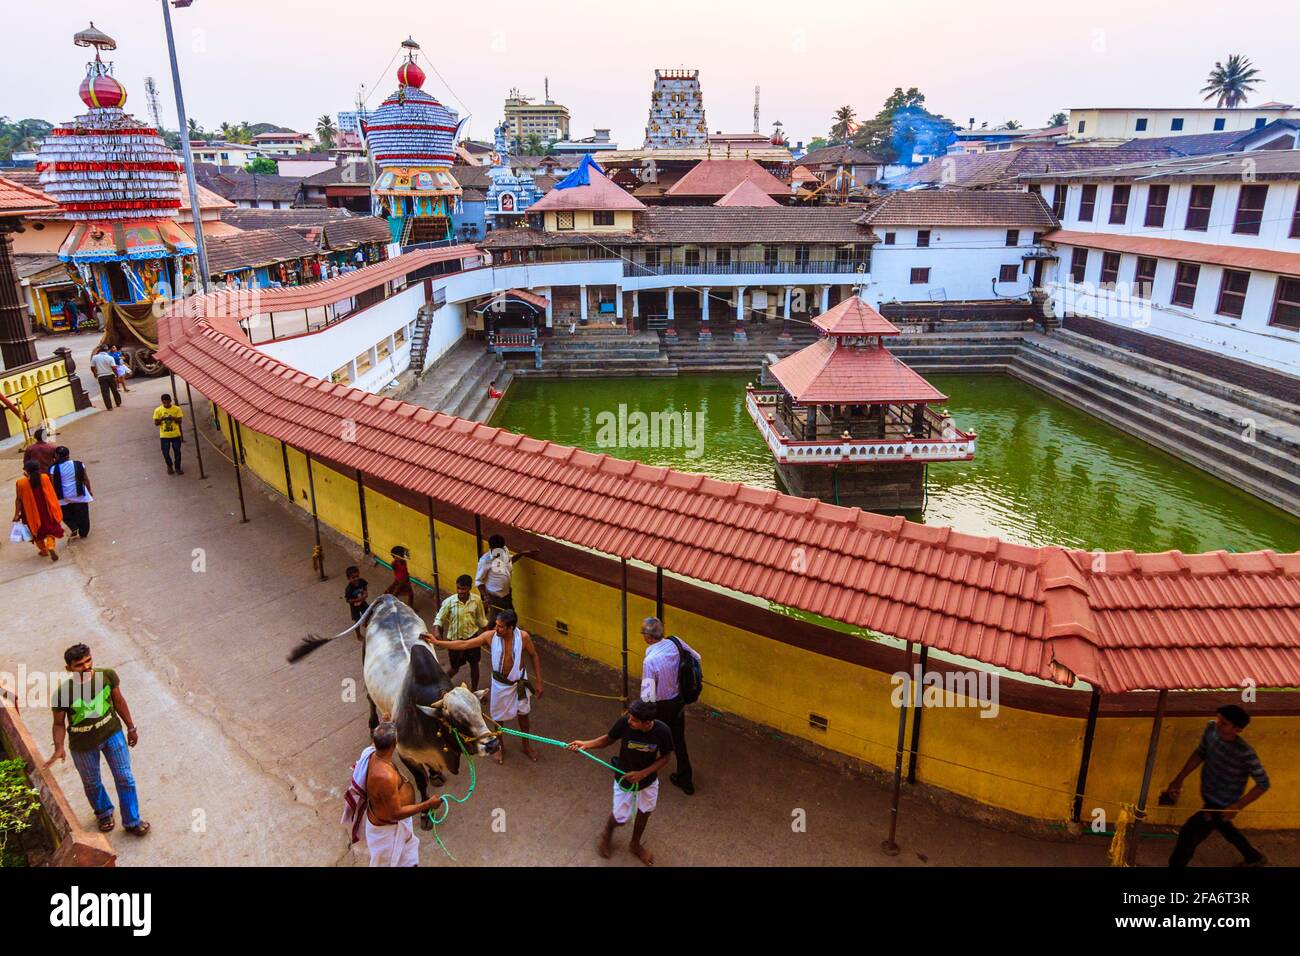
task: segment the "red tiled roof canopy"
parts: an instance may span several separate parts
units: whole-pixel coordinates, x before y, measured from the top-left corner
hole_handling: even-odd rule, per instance
[[[884,347],[837,346],[834,339],[828,336],[769,366],[769,372],[799,404],[874,404],[879,403],[944,402],[947,397]]]
[[[1058,222],[1038,193],[1003,191],[974,191],[950,189],[893,192],[869,207],[858,221],[870,226],[903,225],[938,226],[944,225],[999,226],[1019,226],[1046,230],[1058,227]]]
[[[523,289],[512,288],[494,294],[488,299],[473,310],[477,312],[483,312],[492,307],[494,303],[504,300],[514,299],[527,304],[539,312],[545,311],[549,301],[545,296],[539,295]]]
[[[588,172],[589,184],[561,189],[552,189],[530,207],[528,212],[541,212],[553,210],[625,210],[636,211],[645,209],[645,205],[592,167]]]
[[[723,196],[740,184],[747,181],[753,183],[759,191],[770,196],[783,196],[789,194],[790,188],[752,159],[706,159],[700,161],[680,178],[666,191],[666,195],[673,197],[700,197]]]
[[[813,325],[824,332],[834,335],[899,335],[900,330],[858,295],[853,294],[825,313],[817,316],[812,321]]]
[[[1053,243],[1161,258],[1224,266],[1232,268],[1273,272],[1300,277],[1300,253],[1288,252],[1265,248],[1223,245],[1126,234],[1057,230],[1044,235],[1044,240]]]
[[[1052,547],[1034,548],[907,521],[555,445],[317,379],[288,367],[175,306],[160,319],[161,357],[176,373],[247,426],[294,446],[497,522],[666,570],[996,666],[1069,685],[1080,678],[1105,691],[1238,687],[1245,677],[1262,687],[1300,686],[1300,554],[1093,553]],[[792,571],[790,554],[801,548],[805,571]]]
[[[768,207],[780,205],[774,199],[751,180],[744,179],[716,201],[713,205],[722,207],[731,206],[760,207]]]
[[[8,179],[0,178],[0,216],[14,216],[57,213],[59,209],[58,203],[52,200],[44,193]]]

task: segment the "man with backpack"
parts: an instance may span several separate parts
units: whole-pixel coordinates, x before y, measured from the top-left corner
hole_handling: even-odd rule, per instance
[[[702,674],[699,654],[674,635],[665,638],[663,623],[657,618],[649,617],[644,620],[641,633],[648,646],[644,656],[641,685],[641,699],[655,704],[655,717],[667,725],[671,731],[677,770],[668,777],[671,783],[690,795],[694,794],[693,773],[687,749],[684,724],[686,706],[698,700],[702,687]]]

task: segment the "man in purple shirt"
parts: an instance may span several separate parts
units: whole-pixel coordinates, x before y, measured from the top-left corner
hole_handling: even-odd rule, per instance
[[[671,729],[677,771],[669,776],[671,783],[690,795],[694,794],[693,775],[685,738],[684,723],[686,704],[679,693],[678,674],[681,652],[691,653],[698,661],[700,655],[677,637],[665,638],[663,624],[658,618],[650,617],[644,620],[641,633],[647,645],[643,661],[641,688],[641,699],[655,703],[656,717]]]

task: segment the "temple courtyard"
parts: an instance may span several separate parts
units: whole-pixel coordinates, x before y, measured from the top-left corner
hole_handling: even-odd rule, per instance
[[[357,562],[376,596],[389,583],[388,571],[361,559],[360,548],[328,532],[323,548],[329,580],[321,583],[310,562],[314,538],[311,520],[245,474],[248,523],[241,522],[234,467],[205,439],[202,450],[207,478],[200,479],[192,432],[186,429],[185,476],[167,477],[149,415],[168,381],[135,380],[122,409],[74,420],[55,438],[86,463],[95,492],[90,538],[61,545],[63,560],[50,565],[25,546],[0,548],[0,593],[8,610],[0,670],[59,671],[64,647],[80,640],[91,645],[97,666],[116,668],[141,734],[133,758],[143,813],[154,829],[143,841],[117,830],[110,836],[121,865],[365,865],[364,842],[350,849],[339,819],[350,766],[369,739],[359,644],[350,638],[335,642],[291,669],[284,656],[306,633],[333,634],[347,626],[343,568]],[[697,703],[687,719],[698,792],[690,798],[666,784],[646,838],[662,865],[1107,865],[1105,837],[1038,838],[974,823],[903,787],[896,858],[880,852],[889,827],[890,783]],[[533,765],[513,746],[504,767],[477,760],[477,789],[468,803],[454,806],[440,833],[455,861],[467,865],[636,865],[621,832],[610,864],[596,857],[594,841],[608,812],[609,780],[606,772],[579,757],[547,746]],[[602,733],[619,713],[618,676],[541,640],[546,694],[533,705],[533,732],[564,740]],[[1261,833],[1257,844],[1276,864],[1300,864],[1300,838]],[[94,822],[70,760],[58,768],[58,778],[85,826]],[[1164,833],[1142,840],[1140,864],[1162,866],[1173,843]],[[1235,857],[1230,847],[1214,837],[1197,854],[1196,865],[1228,865]],[[28,707],[22,717],[46,753],[49,747],[49,712]],[[422,831],[421,865],[454,865]],[[0,452],[0,470],[10,485],[19,472],[19,450]],[[446,791],[464,796],[470,781],[464,768]],[[417,611],[432,616],[432,598],[421,591]]]

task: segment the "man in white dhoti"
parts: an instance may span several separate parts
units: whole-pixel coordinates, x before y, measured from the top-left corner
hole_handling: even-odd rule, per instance
[[[447,650],[467,651],[491,643],[491,679],[489,703],[489,716],[498,723],[516,720],[521,731],[528,733],[530,728],[531,697],[542,697],[543,689],[540,659],[529,634],[517,626],[517,614],[512,608],[500,612],[491,628],[468,640],[453,641],[421,635],[427,642]],[[522,747],[524,754],[534,762],[539,758],[525,737]],[[499,749],[493,756],[497,763],[503,763],[506,737],[501,736]],[[523,658],[526,653],[530,661],[530,667],[525,667]]]
[[[345,797],[343,824],[351,828],[351,842],[355,843],[363,820],[371,866],[403,867],[418,866],[418,842],[412,823],[412,818],[431,809],[441,801],[440,795],[421,802],[414,802],[415,792],[411,783],[403,779],[393,762],[397,740],[396,727],[392,722],[382,721],[372,731],[373,746],[365,748],[353,769],[353,777]]]

